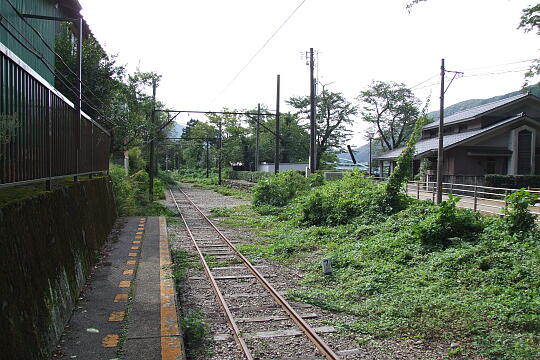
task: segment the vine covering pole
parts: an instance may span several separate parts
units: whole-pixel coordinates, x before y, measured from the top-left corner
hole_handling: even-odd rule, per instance
[[[445,70],[445,61],[446,60],[442,59],[441,66],[441,84],[440,107],[439,125],[438,136],[438,146],[437,169],[437,192],[436,203],[439,204],[442,202],[442,186],[443,178],[442,174],[443,168],[443,148],[444,110],[444,102],[445,88],[444,84]]]
[[[279,173],[280,157],[280,111],[279,107],[280,103],[280,76],[278,73],[277,78],[277,90],[276,109],[276,113],[275,136],[275,152],[274,173]]]

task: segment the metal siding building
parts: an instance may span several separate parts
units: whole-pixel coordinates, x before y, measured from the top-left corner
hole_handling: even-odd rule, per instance
[[[54,69],[55,59],[55,55],[50,51],[39,37],[24,21],[13,8],[10,3],[21,13],[58,17],[63,16],[57,1],[45,0],[2,0],[0,3],[0,13],[2,16],[2,27],[0,27],[0,41],[40,75],[51,84],[54,84],[54,75],[36,55],[24,48],[20,41],[26,46],[34,50],[43,57],[46,62]],[[49,46],[54,49],[55,37],[60,25],[58,22],[33,19],[26,19],[42,36]],[[4,28],[6,27],[18,38],[16,39]]]

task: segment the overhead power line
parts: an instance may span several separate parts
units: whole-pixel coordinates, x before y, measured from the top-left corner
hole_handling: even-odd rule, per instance
[[[277,34],[299,9],[307,0],[302,0],[299,4],[272,34],[247,62],[237,73],[212,101],[211,103],[214,103],[232,84],[240,75],[253,61]]]

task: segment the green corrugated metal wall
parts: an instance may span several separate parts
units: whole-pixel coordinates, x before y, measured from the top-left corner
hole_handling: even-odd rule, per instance
[[[43,42],[28,25],[26,25],[13,9],[7,0],[0,0],[0,13],[6,19],[2,19],[3,25],[7,26],[14,35],[29,48],[35,48],[38,53],[42,55],[54,70],[55,57],[53,53],[47,48]],[[54,74],[33,54],[27,50],[7,32],[5,28],[0,26],[0,41],[24,61],[46,80],[50,83],[54,85]],[[59,9],[56,6],[54,1],[46,0],[9,0],[18,10],[21,13],[25,13],[48,16],[61,16]],[[54,39],[60,24],[56,21],[33,19],[26,19],[42,36],[53,49],[54,47]],[[11,26],[15,26],[16,30]]]

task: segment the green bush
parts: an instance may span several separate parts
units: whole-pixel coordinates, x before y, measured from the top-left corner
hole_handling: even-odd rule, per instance
[[[531,187],[536,188],[540,188],[540,175],[505,175],[489,174],[485,176],[486,186],[518,189]]]
[[[260,180],[253,188],[253,204],[256,206],[264,205],[279,206],[283,206],[285,205],[298,194],[306,189],[308,185],[307,179],[294,170],[287,170]]]
[[[529,211],[529,206],[533,206],[538,199],[537,195],[529,193],[524,188],[507,196],[506,200],[508,204],[505,209],[507,216],[505,219],[507,223],[509,232],[512,234],[523,233],[529,232],[536,229],[536,216]]]
[[[114,194],[115,205],[119,216],[125,216],[130,214],[135,209],[135,189],[129,177],[125,172],[124,168],[120,166],[111,164],[109,173],[112,181],[112,186]]]
[[[458,240],[471,240],[475,239],[476,235],[482,231],[482,225],[479,213],[466,209],[459,209],[456,205],[459,200],[456,196],[449,195],[449,199],[443,202],[428,216],[413,228],[412,232],[416,238],[420,240],[422,244],[430,247],[441,248],[445,248],[454,241]]]
[[[352,221],[355,217],[362,216],[374,220],[383,215],[391,212],[386,203],[384,193],[385,187],[379,184],[375,184],[369,179],[364,178],[363,174],[358,171],[352,171],[345,174],[343,179],[326,183],[325,185],[314,188],[311,192],[299,200],[300,222],[305,225],[324,225],[328,226],[346,224]]]
[[[227,178],[233,180],[242,180],[255,183],[262,179],[270,177],[273,174],[269,172],[255,171],[238,171],[230,170],[227,175]]]
[[[144,158],[143,159],[142,151],[139,147],[135,147],[131,149],[130,149],[128,153],[129,159],[129,170],[130,174],[133,174],[141,170],[145,170],[146,166],[146,162]]]

